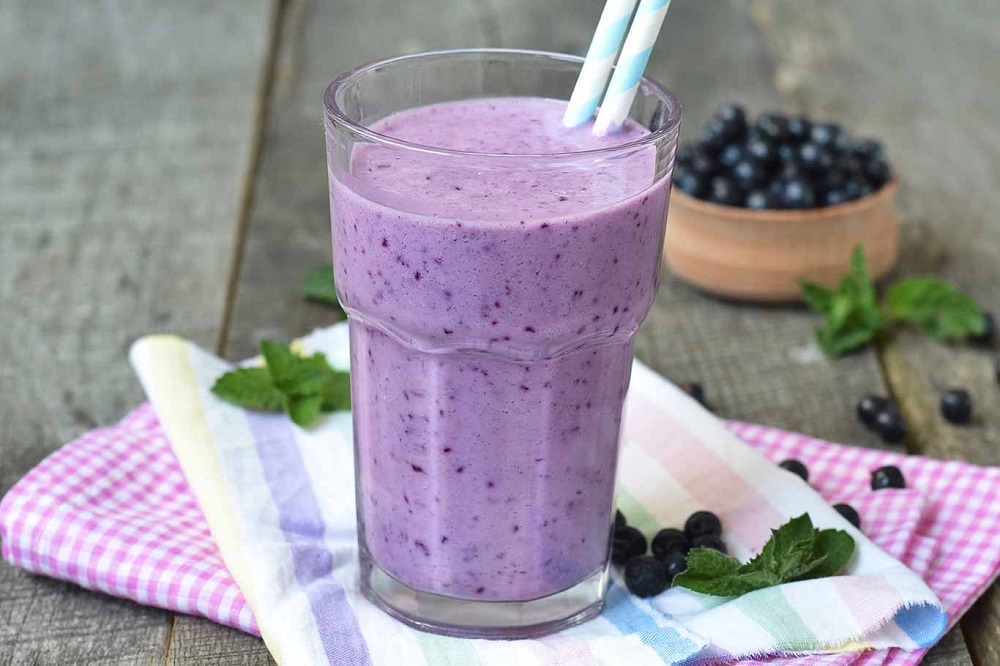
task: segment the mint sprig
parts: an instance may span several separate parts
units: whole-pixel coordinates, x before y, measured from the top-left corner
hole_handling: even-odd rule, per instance
[[[261,367],[241,368],[224,374],[213,385],[212,392],[224,400],[245,408],[262,411],[285,411],[298,426],[309,427],[321,413],[350,409],[349,373],[335,370],[328,363],[324,355],[319,352],[307,357],[296,354],[288,345],[271,341],[263,341],[260,346],[265,365]]]
[[[306,300],[326,305],[334,309],[343,317],[344,313],[339,301],[336,291],[333,265],[325,264],[308,273],[303,282],[302,287],[303,296]]]
[[[847,532],[832,529],[820,530],[815,529],[808,514],[803,514],[774,530],[759,554],[743,565],[736,559],[709,548],[694,548],[688,554],[687,569],[674,579],[673,585],[704,594],[727,597],[737,596],[756,590],[784,583],[833,576],[840,572],[850,562],[855,550],[855,542]]]
[[[986,319],[975,301],[944,280],[934,277],[920,277],[899,281],[888,290],[884,301],[880,306],[862,245],[853,250],[849,271],[835,291],[804,280],[799,281],[803,299],[812,309],[824,315],[827,322],[816,331],[817,343],[829,358],[836,358],[870,343],[896,323],[914,324],[936,339],[943,340],[978,335],[986,329]]]

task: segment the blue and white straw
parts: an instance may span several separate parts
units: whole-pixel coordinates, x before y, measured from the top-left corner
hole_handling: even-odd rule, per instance
[[[567,127],[576,127],[591,119],[597,109],[619,50],[638,0],[608,0],[599,21],[579,76],[564,115],[563,124]]]
[[[626,120],[641,79],[671,1],[672,0],[641,0],[633,22],[627,36],[595,123],[594,134],[604,135],[618,131]]]

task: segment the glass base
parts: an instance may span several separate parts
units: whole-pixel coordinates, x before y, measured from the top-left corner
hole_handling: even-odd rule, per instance
[[[375,563],[366,553],[362,553],[361,572],[361,589],[366,598],[393,617],[418,630],[456,637],[494,639],[520,639],[535,638],[579,624],[595,617],[602,611],[608,579],[608,567],[596,572],[575,586],[549,596],[527,601],[479,601],[454,598],[413,589],[397,580]]]

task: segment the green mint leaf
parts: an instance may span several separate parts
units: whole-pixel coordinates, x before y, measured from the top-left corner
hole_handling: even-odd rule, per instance
[[[267,368],[260,367],[238,369],[224,374],[216,381],[211,390],[217,396],[231,403],[247,408],[266,411],[279,411],[284,407],[286,399],[284,395],[275,385]]]
[[[803,280],[799,280],[802,298],[809,307],[822,314],[828,314],[832,306],[834,292],[820,285]]]
[[[784,580],[794,571],[801,570],[813,557],[815,531],[808,514],[803,514],[772,531],[771,537],[762,549],[761,553],[744,566],[749,570],[758,570],[769,571]]]
[[[310,272],[303,281],[302,289],[304,298],[307,300],[331,306],[343,316],[343,312],[336,292],[333,265],[326,264]]]
[[[781,582],[780,578],[770,571],[750,570],[740,566],[738,560],[711,549],[703,548],[694,548],[688,555],[688,569],[674,578],[673,584],[699,593],[727,597],[737,596],[758,589],[775,585]]]
[[[287,412],[294,423],[304,428],[312,424],[321,411],[323,400],[321,396],[317,395],[305,397],[293,397],[288,400],[287,407]]]
[[[320,390],[320,395],[322,398],[322,410],[328,412],[347,410],[351,409],[350,375],[346,372],[335,371],[329,375]]]
[[[933,277],[919,277],[901,281],[893,286],[886,295],[885,304],[889,317],[894,320],[914,324],[932,337],[943,340],[981,334],[985,330],[986,322],[983,314],[976,302],[947,281]]]
[[[870,343],[885,329],[885,318],[878,304],[874,286],[869,274],[867,263],[862,247],[858,246],[852,253],[849,273],[844,277],[836,290],[832,291],[804,281],[800,281],[803,291],[803,298],[812,308],[825,316],[827,322],[816,331],[816,339],[821,349],[828,357],[835,358]]]
[[[261,342],[261,351],[276,386],[285,394],[291,396],[310,396],[319,392],[329,376],[333,371],[322,354],[317,353],[309,357],[301,357],[284,344],[266,340]]]
[[[851,560],[854,554],[856,546],[854,540],[848,533],[841,530],[828,529],[817,531],[814,541],[814,557],[817,557],[817,562],[822,556],[822,561],[808,572],[808,576],[800,575],[795,578],[799,580],[806,578],[819,578],[833,576],[841,572]]]

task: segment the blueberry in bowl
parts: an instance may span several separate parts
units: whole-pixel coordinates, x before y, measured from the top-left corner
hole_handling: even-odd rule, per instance
[[[851,251],[859,244],[864,246],[873,278],[878,279],[894,266],[899,250],[899,220],[892,203],[898,183],[882,141],[850,133],[850,128],[820,119],[770,112],[753,116],[737,103],[719,107],[703,137],[682,145],[675,160],[673,189],[666,232],[664,257],[675,275],[702,290],[732,299],[776,303],[800,301],[799,279],[834,287],[848,270]]]

